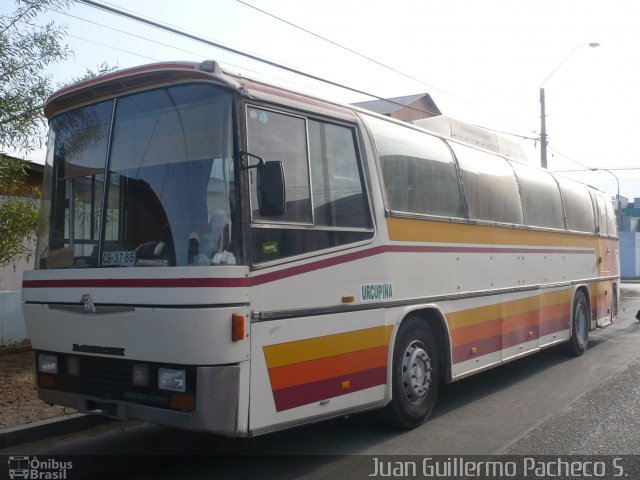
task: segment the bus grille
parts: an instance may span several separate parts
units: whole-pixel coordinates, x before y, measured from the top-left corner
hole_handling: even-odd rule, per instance
[[[196,387],[196,366],[154,363],[78,355],[68,355],[51,352],[35,352],[38,353],[48,353],[58,356],[59,372],[55,376],[55,389],[95,397],[104,400],[117,400],[168,408],[170,404],[170,396],[173,392],[158,389],[158,378],[157,373],[159,368],[186,369],[187,388],[185,393],[195,395]],[[149,368],[149,386],[138,386],[133,384],[133,364],[146,364]],[[69,357],[79,358],[79,375],[70,375],[69,370]]]

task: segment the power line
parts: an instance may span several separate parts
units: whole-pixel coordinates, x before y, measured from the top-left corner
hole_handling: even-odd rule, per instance
[[[139,57],[154,61],[160,61],[160,59],[133,52],[126,50],[110,45],[98,42],[85,38],[71,34],[67,34],[67,36],[90,43],[108,48]]]
[[[353,54],[409,79],[429,88],[433,89],[466,103],[471,103],[453,94],[428,83],[427,83],[417,78],[359,52],[309,30],[302,27],[292,22],[277,16],[269,12],[259,8],[242,0],[236,0],[237,2],[242,4],[272,18],[310,35],[320,39],[348,52]]]
[[[582,167],[587,170],[593,170],[591,169],[595,167],[590,167],[576,160],[575,160],[553,148],[549,147],[548,146],[549,150],[550,150],[561,156],[566,159]]]
[[[99,3],[92,0],[79,0],[79,2],[95,8],[99,9],[142,23],[160,30],[166,31],[192,40],[212,46],[249,59],[317,81],[356,93],[380,100],[383,100],[395,105],[429,114],[434,114],[438,113],[402,104],[371,93],[311,74],[302,71],[256,55],[247,53],[221,43],[201,37],[195,34],[189,33],[181,29],[173,27],[154,21],[148,19],[136,14],[126,12],[120,9]]]
[[[554,170],[557,172],[574,172],[597,171],[602,171],[606,170],[617,171],[621,171],[640,170],[640,167],[613,167],[604,169],[599,167],[595,167],[591,168],[574,169],[560,170]]]
[[[57,13],[66,16],[110,30],[171,49],[183,52],[200,57],[203,57],[202,53],[182,48],[147,37],[91,20],[62,11],[53,9],[51,10]],[[238,65],[227,61],[220,61],[219,63],[226,66],[274,79],[296,85],[301,88],[307,88],[321,93],[320,89],[316,88],[296,82],[290,79],[286,79],[268,73],[262,72],[243,66]],[[97,42],[69,34],[69,36],[75,38],[102,46],[108,48],[155,61],[162,61],[153,57],[149,57],[142,54],[121,49],[109,44]]]
[[[494,132],[506,135],[508,135],[528,140],[537,141],[541,140],[540,139],[536,137],[536,138],[513,133],[499,130],[490,128],[485,126],[474,124],[474,126],[488,130]]]

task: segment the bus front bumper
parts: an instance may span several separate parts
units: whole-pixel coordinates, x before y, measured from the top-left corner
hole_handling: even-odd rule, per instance
[[[196,409],[192,411],[173,410],[118,400],[109,400],[84,394],[43,388],[38,388],[38,397],[47,403],[74,408],[82,413],[98,414],[121,420],[135,419],[157,424],[197,431],[204,431],[232,437],[237,436],[237,424],[240,372],[240,366],[225,366],[223,367],[197,367]]]

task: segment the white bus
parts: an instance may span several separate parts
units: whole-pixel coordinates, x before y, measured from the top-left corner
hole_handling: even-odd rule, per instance
[[[24,313],[37,360],[37,393],[43,401],[122,419],[134,419],[231,436],[250,436],[380,407],[392,425],[410,429],[424,422],[432,411],[440,382],[450,382],[564,342],[571,353],[581,355],[587,347],[589,331],[613,322],[616,316],[619,280],[618,240],[611,201],[600,191],[500,155],[442,137],[409,124],[223,72],[215,62],[155,64],[112,73],[65,88],[51,96],[45,108],[50,127],[44,185],[43,218],[36,270],[25,273],[23,288]]]

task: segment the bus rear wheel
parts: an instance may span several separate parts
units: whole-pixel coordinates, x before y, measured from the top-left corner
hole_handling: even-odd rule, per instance
[[[438,350],[431,329],[420,317],[408,317],[402,324],[395,341],[392,365],[392,400],[383,411],[386,423],[394,428],[411,429],[425,422],[428,418],[435,404],[439,383],[439,374],[440,370]]]
[[[582,291],[577,291],[574,298],[572,310],[572,331],[570,339],[566,346],[566,352],[571,355],[576,356],[580,356],[587,350],[589,329],[591,321],[588,303],[584,294]]]

